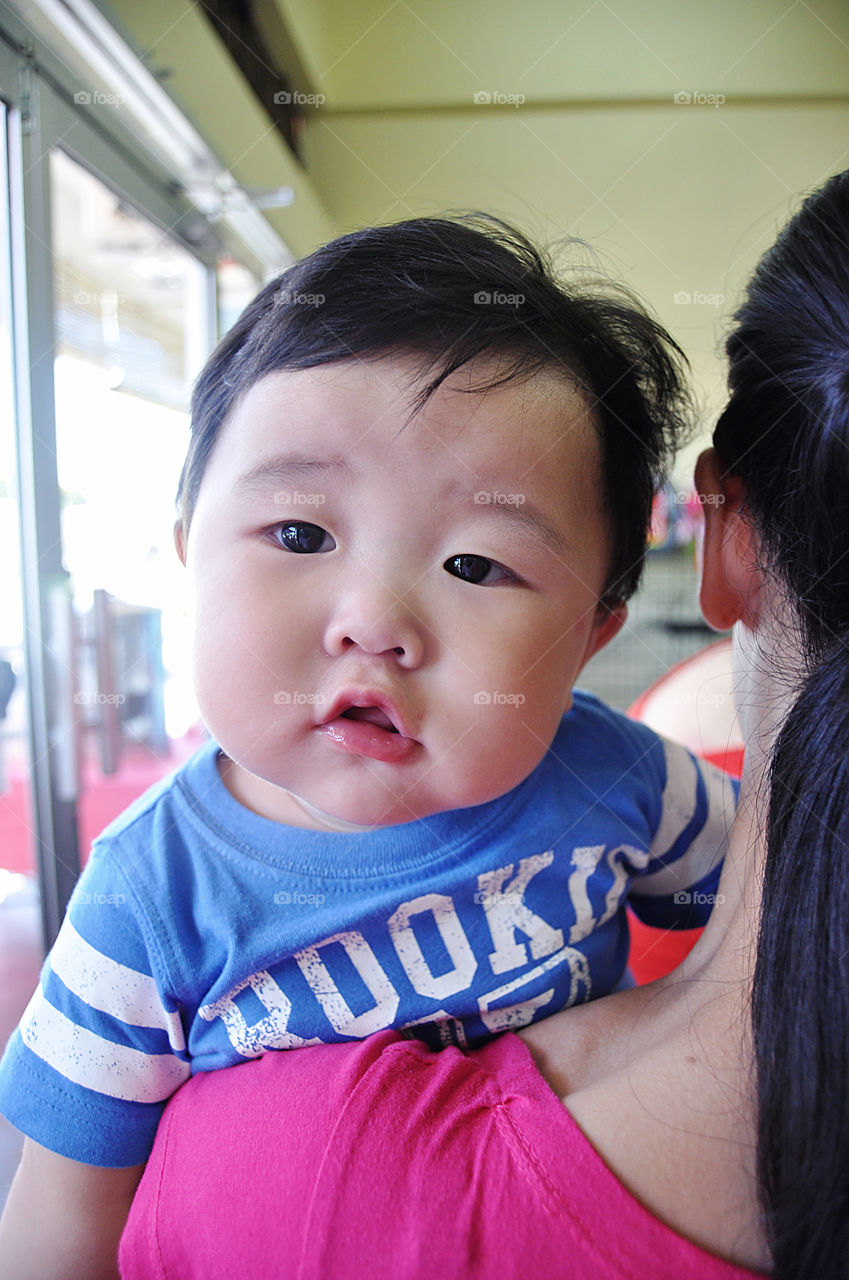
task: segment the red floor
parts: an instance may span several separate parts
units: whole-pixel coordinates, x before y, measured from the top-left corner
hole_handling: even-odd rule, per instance
[[[142,746],[131,746],[123,753],[119,772],[105,777],[93,757],[86,761],[83,772],[83,785],[79,805],[80,849],[81,863],[85,862],[93,839],[135,799],[194,752],[202,740],[196,731],[172,743],[172,753],[166,757],[158,757]],[[6,762],[6,788],[0,796],[0,867],[13,871],[35,873],[35,862],[29,782],[23,762],[11,757]]]

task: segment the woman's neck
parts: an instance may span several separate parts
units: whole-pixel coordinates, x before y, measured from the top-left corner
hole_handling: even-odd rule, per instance
[[[799,632],[793,613],[780,597],[766,598],[763,592],[761,616],[756,632],[738,622],[734,630],[734,699],[746,749],[738,806],[730,836],[714,910],[695,948],[670,978],[676,981],[710,975],[714,979],[741,983],[749,997],[753,978],[768,820],[770,763],[777,736],[796,697],[803,665],[800,645],[792,643]]]
[[[755,1171],[756,1134],[749,1007],[757,930],[760,866],[758,808],[744,799],[734,825],[712,918],[693,951],[673,973],[658,981],[566,1010],[521,1032],[543,1076],[559,1096],[593,1146],[628,1190],[663,1222],[704,1249],[753,1270],[767,1270],[770,1258],[762,1230]]]
[[[795,681],[777,678],[774,655],[787,651],[788,627],[774,610],[769,624],[755,634],[739,627],[735,647],[735,689],[747,750],[739,803],[711,917],[695,948],[675,971],[663,979],[553,1016],[522,1033],[546,1079],[560,1096],[594,1146],[627,1187],[658,1217],[708,1250],[755,1269],[769,1266],[755,1178],[756,1110],[750,1013],[764,859],[770,759],[775,739],[795,695]]]

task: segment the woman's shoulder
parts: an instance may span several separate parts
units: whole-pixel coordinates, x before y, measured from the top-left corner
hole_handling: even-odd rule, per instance
[[[473,1052],[450,1047],[438,1052],[394,1032],[381,1032],[365,1041],[268,1054],[255,1062],[192,1080],[170,1103],[128,1227],[125,1250],[130,1259],[155,1232],[164,1255],[186,1280],[213,1273],[203,1269],[222,1259],[221,1220],[228,1220],[228,1238],[238,1241],[242,1274],[267,1274],[276,1249],[293,1259],[292,1272],[305,1277],[424,1275],[479,1276],[569,1275],[570,1280],[633,1276],[730,1280],[742,1274],[679,1238],[641,1206],[608,1169],[538,1071],[524,1043],[508,1034]],[[184,1223],[192,1209],[192,1256],[187,1260]],[[150,1274],[140,1265],[125,1276]]]
[[[745,1104],[748,1083],[742,1061],[720,1029],[723,999],[713,983],[713,1001],[706,1001],[704,1018],[698,996],[683,997],[684,983],[658,983],[617,993],[531,1025],[520,1033],[540,1072],[609,1177],[671,1237],[690,1242],[718,1268],[717,1254],[756,1271],[768,1267],[768,1255],[759,1227],[761,1214],[755,1190],[754,1165],[755,1137]],[[705,1275],[749,1275],[733,1265],[729,1272],[704,1270]]]

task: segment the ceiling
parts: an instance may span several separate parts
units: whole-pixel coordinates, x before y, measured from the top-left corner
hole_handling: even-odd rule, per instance
[[[285,72],[290,92],[304,103],[300,162],[296,160],[197,4],[183,0],[104,0],[101,6],[155,72],[240,183],[253,187],[294,186],[294,205],[265,214],[296,255],[334,235],[371,222],[470,207],[497,213],[543,241],[580,235],[597,249],[602,267],[646,296],[692,359],[707,424],[722,395],[720,347],[724,326],[750,270],[801,193],[849,163],[849,7],[841,0],[525,0],[253,0],[250,11],[272,73]]]

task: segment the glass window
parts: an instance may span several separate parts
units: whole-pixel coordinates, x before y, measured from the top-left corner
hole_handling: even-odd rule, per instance
[[[60,149],[52,150],[50,162],[55,314],[55,383],[57,460],[60,490],[63,562],[71,577],[74,616],[73,673],[78,730],[80,847],[84,861],[94,835],[137,794],[192,751],[200,738],[191,686],[183,572],[173,546],[176,489],[188,438],[188,402],[192,380],[206,353],[206,269],[173,239]]]

